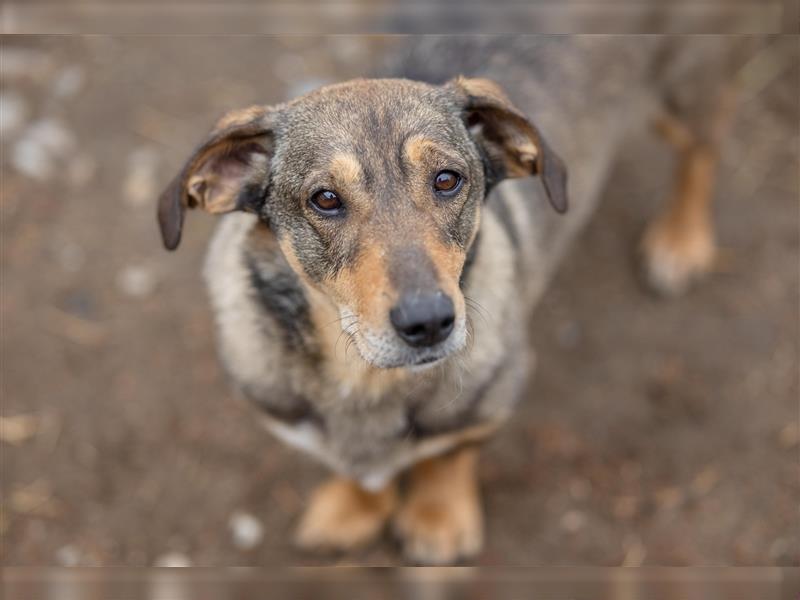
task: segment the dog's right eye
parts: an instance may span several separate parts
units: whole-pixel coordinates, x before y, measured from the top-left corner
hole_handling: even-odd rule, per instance
[[[310,197],[309,201],[310,205],[318,212],[324,215],[329,216],[339,214],[343,209],[343,204],[341,200],[335,192],[328,190],[319,190]]]

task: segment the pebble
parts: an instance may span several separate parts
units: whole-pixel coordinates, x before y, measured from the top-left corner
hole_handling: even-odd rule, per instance
[[[570,533],[574,533],[583,528],[586,522],[586,516],[583,512],[576,510],[568,510],[562,517],[560,521],[561,527]]]
[[[116,281],[118,289],[126,295],[137,298],[143,298],[152,294],[156,287],[157,283],[157,279],[153,270],[147,267],[139,265],[131,265],[124,268],[118,273]]]
[[[83,86],[85,79],[85,73],[83,68],[78,65],[71,65],[61,70],[56,76],[52,85],[53,95],[60,99],[65,99],[73,96],[77,94]]]
[[[697,494],[701,496],[708,494],[717,484],[720,479],[720,475],[714,467],[707,467],[696,475],[691,484],[692,490]]]
[[[23,133],[14,146],[12,154],[12,163],[17,170],[30,177],[43,181],[53,176],[58,159],[71,152],[75,145],[75,139],[72,133],[59,121],[53,118],[45,118],[32,123]]]
[[[12,155],[12,163],[19,172],[30,177],[43,181],[48,179],[52,176],[54,169],[54,165],[52,160],[48,153],[41,145],[30,139],[24,138],[15,144]]]
[[[73,149],[75,145],[75,139],[73,135],[62,122],[55,118],[50,117],[46,117],[33,122],[24,134],[29,138],[40,144],[48,151],[57,156],[64,155]]]
[[[23,126],[28,115],[28,108],[22,96],[12,91],[2,91],[0,94],[0,136],[8,140],[8,136],[19,130]]]
[[[79,550],[75,547],[71,545],[67,545],[58,549],[55,554],[55,557],[58,564],[64,567],[75,567],[80,563],[81,555]]]
[[[239,550],[249,550],[257,546],[263,538],[263,527],[260,521],[250,514],[238,511],[230,517],[229,526],[231,531],[234,544]]]
[[[637,567],[641,565],[645,558],[647,553],[646,549],[642,542],[636,536],[632,536],[626,538],[623,542],[624,557],[621,566],[626,567]]]
[[[177,552],[169,552],[158,557],[155,561],[154,566],[159,567],[181,568],[190,567],[192,563],[189,557],[184,554]]]
[[[157,171],[159,160],[159,153],[151,147],[143,147],[137,149],[130,154],[127,163],[127,174],[123,184],[123,199],[126,204],[134,208],[153,206],[158,194],[157,183]]]
[[[655,494],[655,500],[660,510],[669,511],[677,509],[684,501],[685,495],[681,489],[677,487],[672,486],[659,489]]]
[[[800,441],[800,427],[798,424],[793,422],[786,425],[779,433],[778,438],[779,445],[784,449],[791,449],[796,447]]]
[[[0,441],[13,445],[19,445],[35,436],[40,427],[40,420],[36,415],[30,414],[23,414],[12,416],[0,416]]]

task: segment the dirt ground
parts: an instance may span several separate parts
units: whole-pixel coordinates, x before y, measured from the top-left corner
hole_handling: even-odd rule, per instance
[[[0,526],[3,563],[11,565],[257,565],[330,563],[294,552],[289,537],[309,491],[326,473],[321,467],[272,439],[255,424],[249,407],[232,397],[215,355],[211,318],[200,276],[202,257],[214,220],[192,213],[180,252],[168,254],[161,247],[154,216],[155,197],[214,118],[229,108],[283,100],[322,83],[364,73],[383,42],[351,38],[165,37],[5,38],[3,45],[2,124],[2,474]],[[644,223],[668,188],[671,160],[669,151],[644,131],[633,137],[617,164],[602,207],[568,257],[537,313],[531,332],[540,365],[518,417],[487,447],[481,466],[489,534],[481,565],[799,565],[798,482],[798,66],[768,81],[764,90],[744,103],[725,154],[717,205],[719,236],[726,257],[719,271],[683,298],[667,301],[649,296],[637,280],[633,250]],[[345,561],[362,564],[396,564],[393,545],[382,543]]]

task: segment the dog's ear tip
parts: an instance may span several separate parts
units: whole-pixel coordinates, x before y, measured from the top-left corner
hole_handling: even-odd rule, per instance
[[[161,219],[159,214],[159,223],[162,242],[166,250],[173,251],[180,245],[182,230],[181,224],[177,224],[173,222],[166,222]]]
[[[545,177],[542,182],[547,195],[548,200],[553,209],[559,214],[564,214],[568,212],[569,206],[569,202],[567,193],[566,176],[564,176],[555,181],[552,181]]]
[[[158,203],[157,218],[163,244],[166,249],[172,251],[176,249],[180,243],[184,216],[184,210],[180,176],[170,183],[163,193],[159,196]]]
[[[169,236],[165,234],[162,235],[162,241],[164,246],[166,250],[171,251],[175,251],[180,244],[181,236],[180,231],[179,233]]]
[[[569,211],[569,204],[568,199],[564,196],[555,196],[548,193],[549,202],[551,206],[559,215],[563,215]]]

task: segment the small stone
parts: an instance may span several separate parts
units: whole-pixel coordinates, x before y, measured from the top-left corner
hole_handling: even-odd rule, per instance
[[[659,509],[669,511],[677,508],[684,502],[684,493],[679,487],[667,487],[659,490],[655,493],[655,499]]]
[[[586,522],[586,517],[583,512],[576,510],[570,510],[563,515],[560,522],[562,528],[570,533],[574,533],[583,528]]]
[[[14,92],[8,91],[2,91],[0,94],[0,135],[7,139],[7,137],[17,131],[23,126],[28,114],[28,108],[22,96]]]
[[[720,477],[716,469],[712,467],[707,467],[695,476],[692,482],[692,488],[694,492],[701,496],[709,493],[719,481]]]
[[[238,511],[230,517],[229,526],[232,534],[234,545],[241,550],[249,550],[257,546],[263,538],[263,527],[259,520],[247,513]]]
[[[83,68],[78,65],[71,65],[61,70],[56,76],[52,84],[53,94],[57,97],[63,99],[73,96],[78,93],[83,86],[85,79],[85,73]]]
[[[5,442],[14,445],[19,445],[31,438],[36,434],[39,428],[39,418],[31,414],[22,414],[13,416],[0,416],[0,442]]]
[[[12,154],[12,163],[19,172],[29,177],[43,181],[48,179],[52,176],[54,169],[54,165],[50,156],[42,146],[30,139],[24,138],[15,144]]]
[[[17,170],[30,177],[43,181],[49,179],[54,173],[57,159],[66,155],[72,151],[75,145],[75,139],[71,132],[56,119],[46,118],[33,123],[24,131],[14,147],[12,154],[12,163]]]
[[[189,557],[184,554],[177,552],[169,552],[160,556],[155,560],[154,567],[180,568],[190,567],[192,563]]]
[[[157,282],[154,272],[149,268],[139,265],[132,265],[124,268],[118,273],[116,282],[119,290],[130,297],[143,298],[152,294],[156,287]]]
[[[158,194],[157,185],[157,170],[159,159],[159,154],[155,149],[148,147],[136,149],[128,158],[128,169],[126,177],[123,183],[123,198],[126,204],[134,208],[152,206]]]
[[[786,538],[778,538],[771,544],[768,551],[769,559],[772,564],[783,566],[791,566],[792,552],[793,545],[790,539]]]
[[[57,562],[64,567],[74,567],[79,565],[81,557],[81,555],[78,549],[71,545],[60,547],[56,552],[55,557]]]
[[[791,449],[796,447],[800,441],[800,426],[795,421],[784,426],[779,433],[778,440],[779,445],[784,449]]]
[[[21,514],[50,518],[58,517],[62,513],[61,505],[53,496],[49,484],[42,480],[38,480],[30,484],[12,490],[10,500],[10,507],[12,511]]]
[[[641,541],[638,537],[632,536],[626,538],[623,542],[624,557],[621,566],[626,567],[636,567],[641,566],[647,553],[646,549]]]
[[[75,139],[72,133],[63,123],[56,119],[47,117],[39,120],[31,124],[25,133],[27,137],[38,143],[48,151],[56,156],[65,155],[74,149],[75,145]]]

